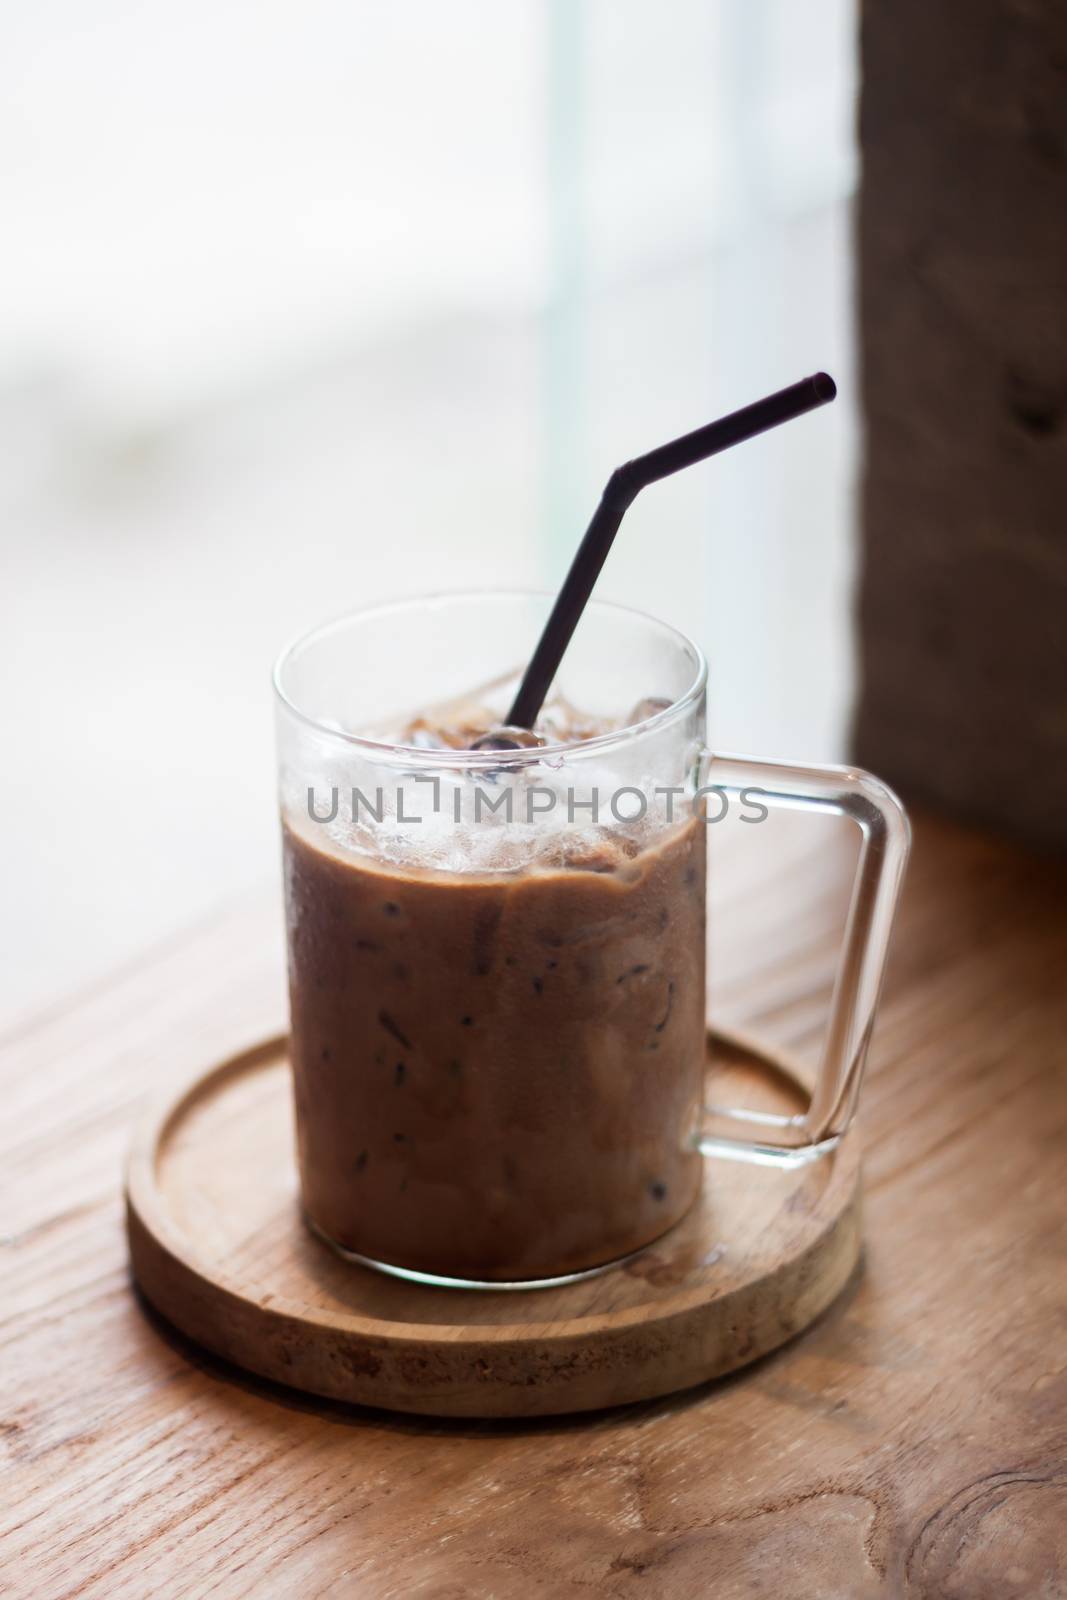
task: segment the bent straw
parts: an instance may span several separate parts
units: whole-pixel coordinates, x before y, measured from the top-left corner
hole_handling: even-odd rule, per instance
[[[642,488],[833,400],[837,391],[832,377],[821,372],[623,464],[613,472],[576,554],[506,718],[507,726],[532,729],[625,514]]]

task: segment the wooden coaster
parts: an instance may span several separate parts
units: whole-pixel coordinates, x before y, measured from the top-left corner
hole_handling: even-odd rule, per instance
[[[559,1289],[509,1292],[427,1288],[345,1262],[310,1234],[299,1213],[286,1039],[277,1037],[198,1076],[144,1125],[132,1149],[127,1178],[128,1231],[133,1271],[148,1301],[182,1332],[218,1354],[258,1374],[322,1396],[415,1413],[472,1417],[530,1416],[580,1411],[659,1396],[734,1370],[779,1345],[809,1324],[840,1292],[856,1263],[861,1243],[858,1147],[854,1133],[830,1156],[793,1170],[710,1159],[701,1200],[677,1227],[623,1266]],[[715,1034],[710,1038],[716,1100],[794,1112],[805,1100],[795,1071],[746,1040]]]

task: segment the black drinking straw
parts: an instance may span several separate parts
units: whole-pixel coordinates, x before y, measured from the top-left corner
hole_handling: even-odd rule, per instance
[[[623,464],[613,472],[577,552],[507,716],[507,724],[516,728],[532,728],[626,512],[642,488],[833,400],[837,391],[832,377],[821,372]]]

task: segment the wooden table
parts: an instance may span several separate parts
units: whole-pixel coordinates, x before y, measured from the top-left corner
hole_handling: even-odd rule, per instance
[[[550,1597],[942,1597],[978,1600],[1067,1595],[1067,1072],[1067,872],[978,835],[922,820],[864,1100],[868,1248],[863,1272],[823,1321],[783,1350],[733,1379],[667,1400],[589,1418],[524,1424],[426,1422],[319,1403],[247,1378],[181,1342],[137,1303],[128,1280],[119,1185],[122,1157],[142,1094],[282,1023],[281,938],[275,907],[261,898],[242,904],[3,1042],[3,1469],[1,1594],[41,1597],[189,1596]],[[717,1003],[730,1018],[796,1048],[812,1042],[825,1005],[848,852],[813,855],[784,834],[754,873],[722,873],[713,942]]]

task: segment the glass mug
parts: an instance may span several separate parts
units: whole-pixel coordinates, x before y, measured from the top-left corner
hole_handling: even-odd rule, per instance
[[[907,819],[893,794],[865,772],[715,756],[705,747],[706,660],[681,633],[640,613],[594,601],[588,606],[560,669],[558,688],[582,714],[614,727],[637,707],[634,724],[567,743],[502,751],[439,750],[389,742],[412,715],[481,690],[499,719],[549,612],[550,595],[488,592],[434,597],[369,609],[316,629],[283,652],[274,679],[288,935],[292,1062],[302,1203],[311,1228],[347,1257],[418,1281],[484,1287],[547,1285],[605,1268],[652,1243],[693,1205],[710,1153],[794,1164],[832,1151],[853,1117],[908,845]],[[792,1117],[704,1107],[706,795],[745,797],[748,803],[844,814],[859,826],[861,846],[821,1066],[807,1112]]]

